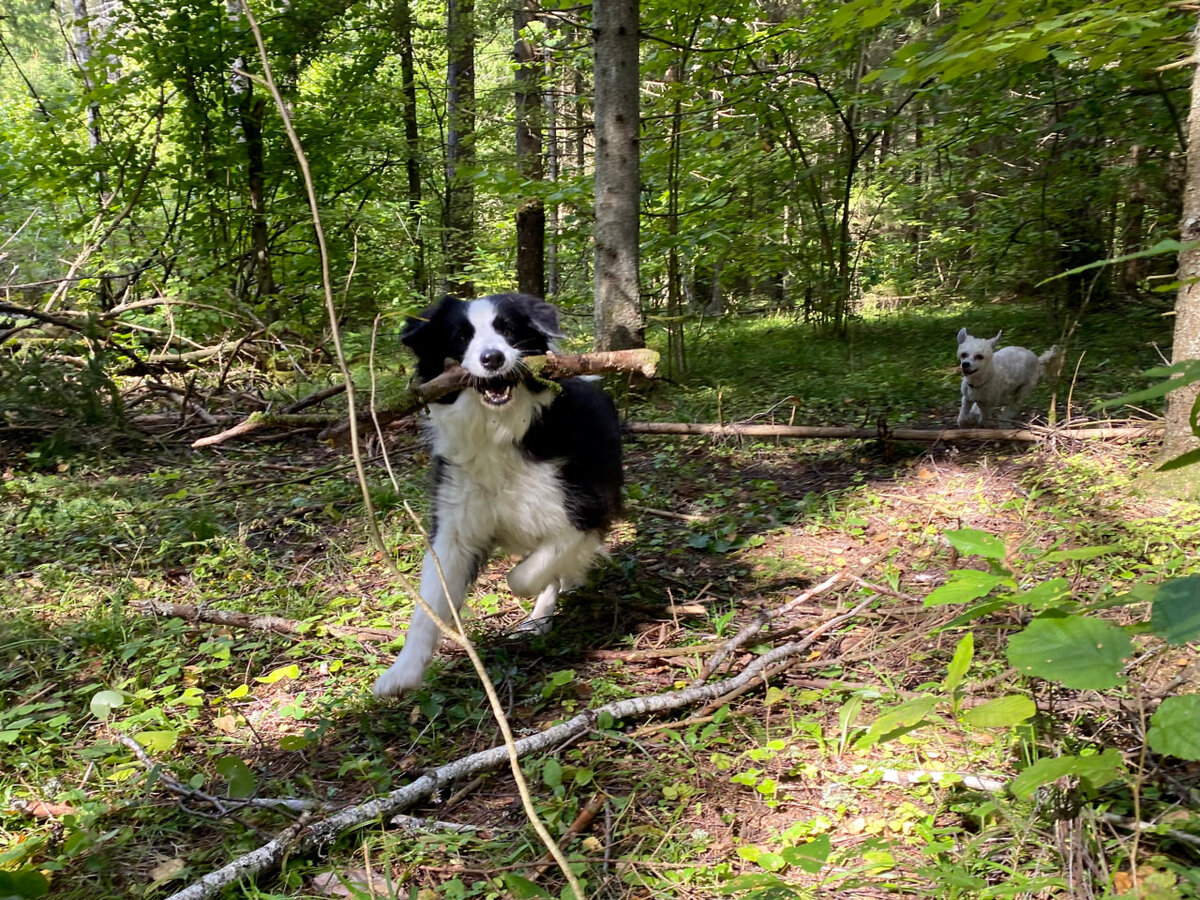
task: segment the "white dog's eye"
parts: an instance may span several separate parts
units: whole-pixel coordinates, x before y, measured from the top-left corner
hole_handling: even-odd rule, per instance
[[[976,360],[981,360],[983,359],[983,355],[981,354],[976,354],[975,357]]]

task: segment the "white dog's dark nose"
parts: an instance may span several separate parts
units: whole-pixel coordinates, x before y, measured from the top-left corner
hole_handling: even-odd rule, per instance
[[[480,355],[480,362],[483,367],[490,371],[494,371],[498,370],[504,365],[505,357],[501,351],[496,349],[484,350]]]

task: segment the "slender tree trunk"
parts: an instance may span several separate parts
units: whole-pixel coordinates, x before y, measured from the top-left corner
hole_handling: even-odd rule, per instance
[[[1130,182],[1127,188],[1123,212],[1124,220],[1120,237],[1120,253],[1124,255],[1142,250],[1145,237],[1145,217],[1147,198],[1147,186],[1141,171],[1143,152],[1141,147],[1135,144],[1130,148],[1129,161]],[[1119,279],[1119,288],[1122,294],[1129,296],[1136,295],[1145,272],[1144,259],[1130,259],[1121,264]]]
[[[595,350],[629,349],[645,346],[639,283],[639,9],[638,0],[597,0],[593,5],[596,155],[595,172]]]
[[[1176,299],[1172,363],[1200,359],[1200,247],[1194,246],[1179,253],[1178,268],[1179,290]],[[1181,226],[1181,240],[1185,245],[1200,241],[1200,63],[1194,65],[1188,132],[1187,163]],[[1171,459],[1200,445],[1200,441],[1191,431],[1190,418],[1200,392],[1200,384],[1193,383],[1168,394],[1167,401],[1163,453],[1165,459]],[[1189,466],[1182,485],[1188,493],[1196,494],[1196,466]],[[1200,26],[1196,32],[1196,50],[1200,53]]]
[[[548,48],[545,52],[544,90],[543,95],[546,140],[545,155],[548,180],[553,184],[557,183],[559,176],[559,158],[556,93],[557,82],[551,52]],[[551,203],[547,212],[546,255],[546,299],[555,299],[559,293],[558,253],[559,207],[558,203]]]
[[[424,297],[428,292],[428,277],[426,272],[424,239],[422,229],[422,192],[420,162],[420,150],[411,11],[409,0],[395,0],[393,8],[393,27],[399,46],[404,106],[404,123],[408,204],[411,221],[411,231],[414,237],[413,280],[413,292]]]
[[[474,248],[474,190],[471,169],[475,162],[474,30],[474,0],[447,0],[447,123],[445,167],[446,189],[444,209],[443,250],[445,265],[445,291],[467,298],[475,291],[470,271]]]
[[[516,153],[518,170],[527,182],[540,182],[545,178],[542,154],[541,109],[539,88],[540,66],[534,49],[521,33],[535,17],[526,0],[516,0],[513,16],[514,38],[513,56],[516,67]],[[516,261],[518,288],[521,292],[541,297],[545,296],[545,211],[541,197],[528,194],[519,201],[516,214],[517,257]]]
[[[252,88],[247,87],[243,103],[239,107],[239,121],[247,152],[247,185],[250,209],[251,243],[254,265],[256,292],[259,299],[276,293],[269,245],[269,232],[266,213],[264,162],[264,147],[262,126],[266,103],[264,99],[253,100]]]

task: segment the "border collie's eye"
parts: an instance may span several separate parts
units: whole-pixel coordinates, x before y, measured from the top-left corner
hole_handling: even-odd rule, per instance
[[[496,320],[493,325],[493,327],[497,334],[506,339],[508,339],[512,337],[514,333],[512,325],[508,322],[504,320]]]

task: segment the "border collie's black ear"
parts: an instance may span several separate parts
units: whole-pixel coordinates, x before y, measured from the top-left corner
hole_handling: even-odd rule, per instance
[[[416,351],[423,342],[422,333],[426,327],[446,309],[448,305],[463,302],[447,294],[437,303],[430,306],[415,316],[408,316],[405,325],[400,334],[400,339],[402,343]]]
[[[565,337],[559,326],[558,310],[554,305],[543,300],[531,297],[528,306],[528,312],[530,321],[536,329],[546,337],[552,339]]]

